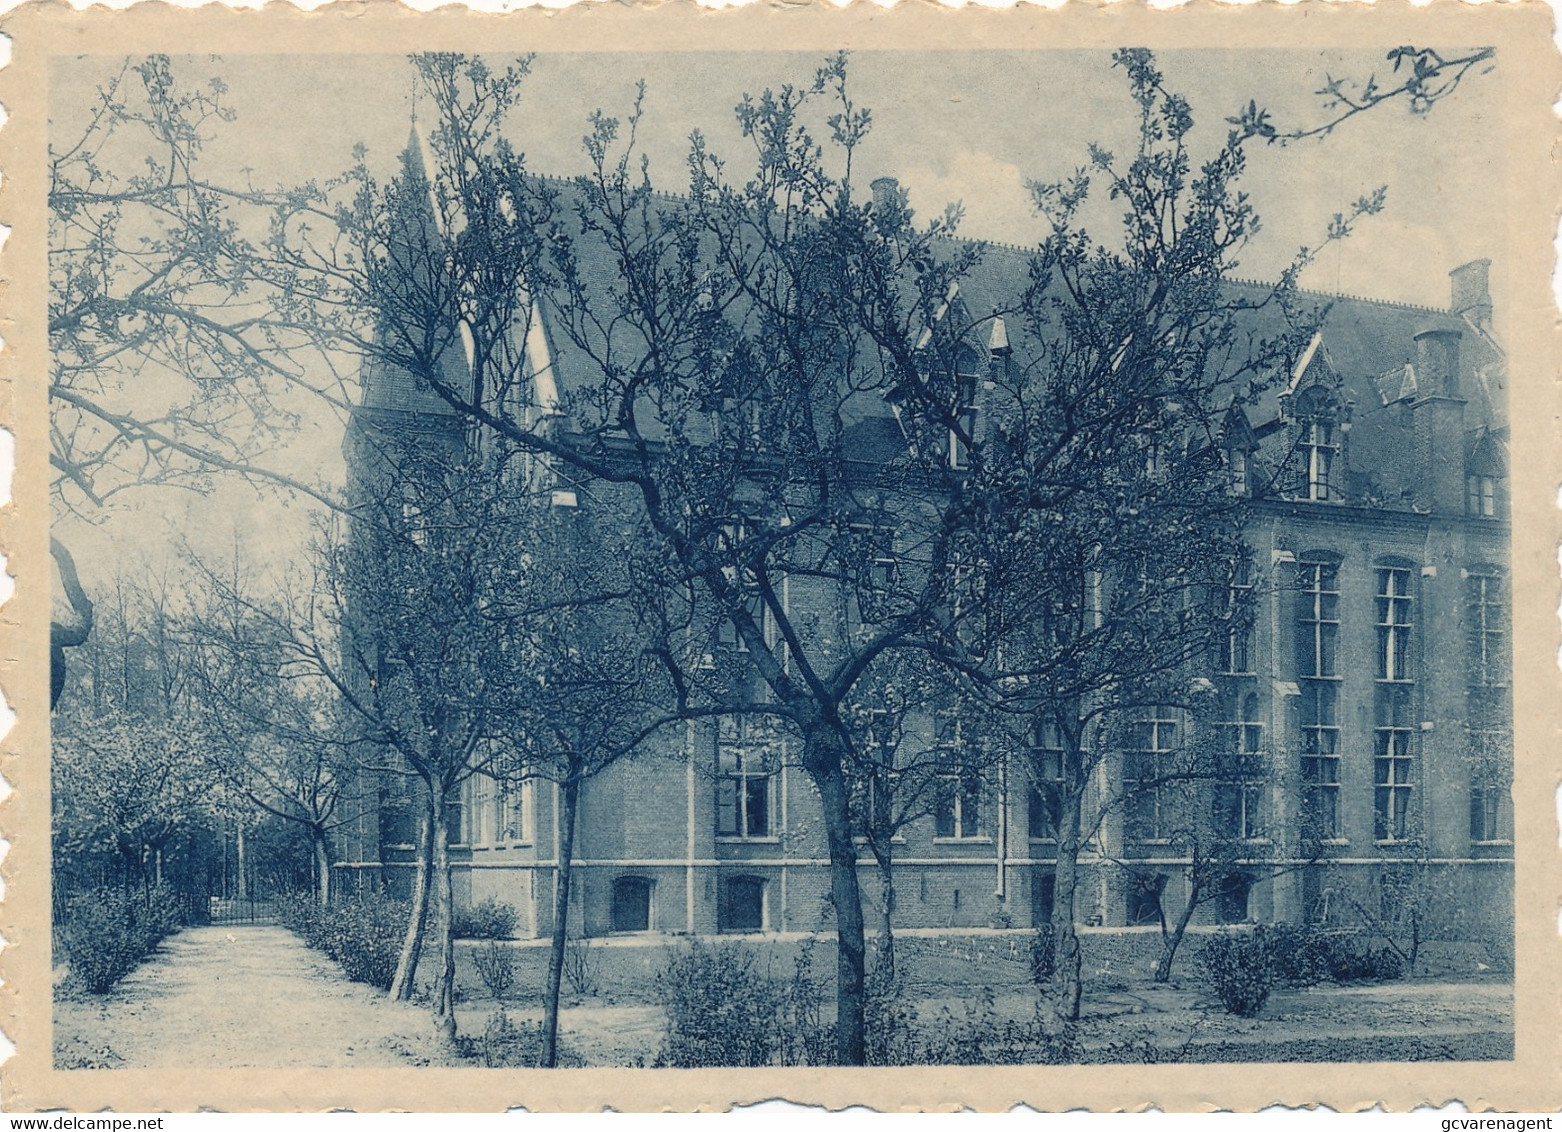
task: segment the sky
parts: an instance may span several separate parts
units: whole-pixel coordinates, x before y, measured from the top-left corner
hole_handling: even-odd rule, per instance
[[[1448,269],[1474,258],[1497,255],[1506,238],[1502,216],[1491,211],[1488,187],[1501,179],[1500,83],[1495,75],[1476,75],[1427,115],[1389,104],[1347,122],[1325,140],[1251,149],[1245,185],[1262,219],[1262,230],[1241,256],[1239,277],[1273,280],[1301,246],[1318,244],[1332,215],[1381,185],[1387,188],[1387,206],[1344,243],[1327,249],[1302,278],[1304,287],[1434,307],[1448,305]],[[1092,51],[951,51],[859,52],[849,61],[853,98],[873,111],[873,130],[857,159],[856,177],[896,176],[924,220],[961,201],[966,237],[1031,245],[1046,231],[1030,204],[1028,182],[1060,179],[1085,163],[1091,142],[1122,154],[1132,145],[1135,116],[1125,77],[1107,53]],[[561,53],[535,57],[508,135],[534,172],[566,176],[585,170],[581,142],[594,109],[623,118],[633,105],[638,80],[647,83],[640,137],[656,185],[672,192],[682,188],[689,133],[697,128],[738,173],[749,154],[732,112],[744,93],[791,84],[808,85],[823,57],[812,52]],[[355,144],[366,145],[371,166],[388,176],[407,137],[417,98],[411,64],[401,56],[235,56],[176,60],[176,69],[192,78],[221,76],[237,118],[219,128],[205,153],[214,175],[246,173],[261,187],[327,178],[351,165]],[[1157,54],[1169,87],[1187,96],[1195,116],[1194,157],[1212,154],[1226,135],[1225,119],[1253,100],[1282,127],[1316,125],[1326,114],[1317,92],[1328,76],[1389,78],[1382,52],[1207,49]],[[230,537],[223,528],[298,524],[293,516],[270,515],[275,503],[239,495],[204,502],[148,491],[139,522],[211,530],[219,544]],[[57,60],[51,83],[51,135],[59,146],[77,137],[96,85],[123,66],[123,59]],[[338,459],[340,424],[317,419],[298,441],[304,462]],[[1094,233],[1107,236],[1120,209],[1105,200],[1088,215]]]

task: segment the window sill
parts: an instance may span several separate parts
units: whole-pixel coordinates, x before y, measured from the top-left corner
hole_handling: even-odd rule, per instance
[[[534,842],[527,840],[507,840],[485,843],[476,843],[462,847],[467,848],[475,852],[482,851],[505,850],[520,848],[530,848],[534,846]],[[459,847],[452,844],[451,848]]]
[[[1389,848],[1408,847],[1416,844],[1415,839],[1409,838],[1374,838],[1374,845],[1379,848]]]
[[[968,837],[934,837],[931,842],[935,845],[971,845],[975,844],[988,845],[994,844],[992,837],[987,835],[977,835]]]
[[[1224,670],[1216,673],[1217,677],[1230,678],[1238,677],[1249,678],[1256,678],[1258,672],[1251,670]]]
[[[1058,838],[1049,836],[1035,837],[1034,836],[1027,839],[1034,844],[1041,844],[1056,845],[1058,842]]]
[[[1514,844],[1512,840],[1507,838],[1498,838],[1494,839],[1472,840],[1471,843],[1472,848],[1488,847],[1493,848],[1511,848]]]
[[[782,839],[778,836],[753,836],[749,837],[738,835],[716,835],[716,844],[779,844]]]
[[[1416,684],[1416,680],[1407,678],[1403,679],[1395,679],[1376,677],[1375,683],[1381,685],[1412,687]]]

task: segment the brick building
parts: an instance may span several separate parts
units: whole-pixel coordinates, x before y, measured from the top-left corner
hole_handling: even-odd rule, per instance
[[[1328,311],[1313,341],[1260,405],[1230,411],[1222,437],[1233,497],[1247,499],[1253,619],[1209,666],[1241,769],[1217,797],[1218,820],[1251,848],[1200,920],[1393,919],[1408,901],[1438,900],[1444,917],[1473,931],[1511,924],[1512,866],[1504,361],[1494,337],[1485,260],[1454,269],[1450,307],[1440,311],[1345,297],[1315,297]],[[589,782],[582,796],[575,850],[575,921],[584,933],[817,930],[828,907],[827,855],[816,793],[785,747],[732,722],[689,724],[676,739]],[[1051,917],[1051,789],[1024,767],[1008,766],[953,789],[897,846],[897,918],[904,926],[1031,926]],[[559,838],[557,789],[542,782],[508,788],[478,775],[449,812],[459,901],[497,898],[518,907],[526,934],[548,932]],[[1085,859],[1077,920],[1107,926],[1157,922],[1163,902],[1180,900],[1186,864],[1160,835],[1154,804],[1132,804],[1108,820]],[[460,445],[464,426],[408,374],[383,369],[366,373],[364,401],[349,432],[348,459],[355,491],[378,491],[373,436],[400,433],[427,445]],[[358,883],[401,888],[410,870],[412,829],[395,797],[346,832],[340,869]],[[533,367],[561,382],[588,381],[550,330],[547,296],[539,296]],[[1024,255],[992,248],[961,302],[1024,279]],[[864,452],[897,442],[891,405],[864,406],[852,426]],[[1186,737],[1190,722],[1170,714],[1144,720],[1135,740],[1152,757]],[[1009,346],[1000,324],[972,347],[978,370]],[[876,900],[874,869],[863,851],[864,902]],[[1297,856],[1298,830],[1321,849]],[[1045,735],[1028,765],[1046,768]]]

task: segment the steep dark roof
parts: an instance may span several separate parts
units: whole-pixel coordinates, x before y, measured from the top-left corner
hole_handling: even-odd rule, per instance
[[[1429,327],[1459,331],[1458,393],[1465,401],[1465,426],[1472,448],[1478,435],[1502,431],[1506,425],[1503,354],[1488,332],[1489,318],[1478,310],[1463,314],[1351,296],[1301,292],[1299,303],[1321,321],[1317,339],[1242,412],[1263,461],[1275,468],[1288,457],[1293,432],[1285,427],[1284,393],[1327,382],[1349,412],[1348,468],[1341,481],[1358,501],[1391,508],[1406,508],[1420,474],[1410,406],[1429,392],[1417,368],[1415,335]],[[987,243],[976,266],[961,281],[950,313],[975,327],[973,347],[985,358],[994,313],[1010,308],[1029,282],[1031,258],[1026,249]],[[602,312],[614,310],[625,272],[614,254],[600,238],[582,227],[575,215],[579,190],[570,182],[549,180],[556,195],[555,220],[570,242],[582,287]],[[846,399],[842,421],[848,457],[869,462],[891,460],[904,451],[905,438],[891,407],[879,395],[859,392]],[[601,373],[564,330],[559,309],[543,293],[538,304],[557,388],[566,396],[599,383]],[[373,406],[425,413],[444,413],[444,403],[410,373],[383,366],[366,373],[366,401]],[[591,335],[592,353],[633,355],[642,346],[627,323],[613,322],[574,330]],[[1244,331],[1256,337],[1276,337],[1285,328],[1279,304],[1271,303],[1247,316]],[[459,387],[468,383],[464,353],[458,339],[443,359],[448,380]],[[1232,281],[1232,292],[1259,301],[1271,289],[1265,283]],[[640,424],[653,439],[662,430],[648,407],[641,407]],[[1007,329],[1017,355],[1023,355],[1025,344],[1012,322]],[[421,156],[409,145],[408,170],[421,177]],[[679,208],[679,198],[657,197],[652,207]],[[414,186],[406,206],[416,215],[420,196]],[[1469,264],[1458,282],[1469,291]],[[430,213],[416,216],[417,225],[431,223]],[[420,208],[429,209],[425,190]]]

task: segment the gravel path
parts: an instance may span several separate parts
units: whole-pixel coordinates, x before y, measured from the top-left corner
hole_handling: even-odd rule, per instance
[[[347,981],[329,961],[304,947],[294,934],[273,926],[221,926],[188,929],[166,940],[155,955],[108,994],[56,1002],[54,1048],[57,1068],[170,1067],[378,1067],[428,1064],[438,1056],[428,1013],[418,1007],[389,1001],[375,989]]]

